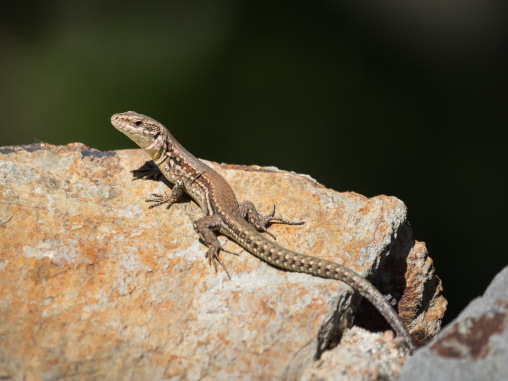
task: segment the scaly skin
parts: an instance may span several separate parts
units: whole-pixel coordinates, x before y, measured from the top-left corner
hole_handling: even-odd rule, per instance
[[[305,273],[320,277],[338,280],[344,282],[370,301],[384,317],[410,350],[415,349],[412,340],[404,325],[394,310],[377,289],[367,280],[351,270],[341,265],[314,257],[290,251],[265,238],[258,230],[266,232],[266,224],[270,222],[279,222],[289,224],[299,224],[272,217],[274,213],[266,217],[262,217],[251,202],[247,201],[239,205],[232,188],[221,175],[195,157],[179,144],[164,126],[150,117],[131,111],[113,115],[111,119],[113,126],[130,138],[149,154],[159,170],[134,171],[136,177],[145,177],[156,176],[160,173],[175,185],[170,195],[152,195],[146,200],[154,203],[151,207],[167,203],[168,207],[179,199],[184,192],[191,196],[202,209],[204,216],[193,223],[194,228],[208,247],[207,258],[216,268],[218,263],[222,265],[219,255],[220,251],[227,251],[222,248],[214,232],[218,231],[236,242],[248,251],[262,260],[274,266],[291,271]]]

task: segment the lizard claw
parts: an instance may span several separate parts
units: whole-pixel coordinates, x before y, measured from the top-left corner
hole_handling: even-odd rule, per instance
[[[159,206],[165,203],[167,203],[167,209],[169,209],[172,204],[176,202],[176,200],[173,196],[169,195],[168,195],[165,191],[163,195],[162,195],[154,193],[148,196],[145,200],[147,202],[153,202],[153,204],[149,206],[149,209]]]
[[[286,225],[301,225],[305,224],[305,222],[299,221],[290,221],[280,218],[274,217],[275,213],[275,205],[273,205],[273,209],[271,213],[263,218],[261,222],[265,225],[264,226],[269,223],[278,223]]]
[[[227,275],[230,280],[232,278],[231,277],[224,264],[220,258],[219,254],[221,250],[222,251],[238,256],[238,253],[233,252],[225,249],[221,246],[210,246],[205,256],[208,259],[209,265],[213,265],[216,272],[218,271],[217,268],[217,264],[218,264],[223,268]]]
[[[286,220],[275,216],[275,210],[276,208],[274,204],[271,213],[265,216],[261,215],[250,201],[244,201],[240,206],[240,210],[243,216],[259,231],[267,234],[276,240],[276,236],[267,230],[267,226],[273,223],[277,223],[289,225],[301,225],[305,222],[295,222]]]

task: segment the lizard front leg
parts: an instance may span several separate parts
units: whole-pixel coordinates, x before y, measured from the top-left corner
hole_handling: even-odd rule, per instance
[[[266,225],[273,223],[277,223],[289,225],[303,225],[305,222],[296,222],[290,221],[280,218],[275,218],[275,205],[273,205],[273,210],[269,215],[265,216],[261,215],[257,210],[254,205],[251,201],[245,201],[240,204],[240,211],[243,217],[255,227],[259,231],[266,233],[276,240],[276,237],[266,229]]]
[[[236,255],[238,254],[227,250],[222,247],[214,231],[220,228],[222,221],[218,215],[209,215],[201,218],[193,222],[193,227],[208,248],[206,255],[210,265],[214,266],[216,273],[217,271],[217,263],[221,265],[224,269],[229,278],[231,277],[219,256],[221,250],[222,251]]]
[[[169,196],[165,191],[163,195],[155,193],[148,196],[145,201],[148,202],[153,202],[153,204],[149,206],[149,209],[159,206],[167,202],[167,209],[169,209],[171,205],[178,201],[184,193],[185,189],[184,181],[180,179],[175,183],[171,193]]]
[[[155,203],[148,208],[151,208],[167,203],[167,209],[169,209],[171,205],[178,201],[185,192],[186,186],[186,182],[187,183],[193,184],[204,172],[204,171],[197,174],[194,178],[185,180],[178,179],[174,185],[171,195],[165,193],[162,195],[153,193],[144,201],[151,202]],[[149,171],[157,176],[161,173],[157,166],[157,171],[154,169]],[[147,177],[146,174],[142,176]]]

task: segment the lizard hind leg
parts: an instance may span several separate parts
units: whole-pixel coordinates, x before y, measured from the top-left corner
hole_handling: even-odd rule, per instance
[[[218,263],[225,271],[229,279],[231,279],[230,275],[221,259],[219,255],[221,251],[223,251],[238,256],[238,254],[223,248],[213,230],[218,230],[221,224],[221,219],[216,215],[209,216],[205,216],[193,222],[193,227],[200,236],[203,242],[208,248],[206,255],[205,255],[208,260],[209,264],[214,266],[216,273]]]
[[[255,227],[259,231],[266,233],[272,237],[272,238],[277,239],[274,235],[267,230],[267,225],[273,223],[278,223],[288,225],[303,225],[304,222],[289,221],[278,217],[274,217],[275,213],[275,205],[274,205],[271,213],[265,216],[261,215],[257,210],[254,205],[251,201],[245,201],[240,204],[240,211],[243,217]]]

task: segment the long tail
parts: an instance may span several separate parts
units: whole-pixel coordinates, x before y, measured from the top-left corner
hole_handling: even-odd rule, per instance
[[[304,273],[329,279],[335,279],[345,283],[359,293],[373,304],[390,325],[398,336],[404,339],[406,345],[412,352],[415,348],[411,336],[394,309],[377,289],[376,287],[363,277],[346,267],[333,262],[297,253],[287,250],[290,254],[286,255],[282,262],[278,257],[274,260],[263,257],[262,259],[274,265],[291,271]]]
[[[345,283],[366,298],[377,309],[390,325],[397,335],[404,339],[406,345],[412,352],[415,348],[411,336],[393,308],[375,286],[363,277],[346,267],[333,262],[302,254],[280,247],[275,243],[266,239],[258,233],[255,240],[248,243],[244,242],[240,239],[238,241],[246,249],[262,260],[275,266],[284,269],[295,272],[306,273],[311,275],[329,279],[335,279]]]
[[[331,263],[336,267],[331,271],[337,275],[333,278],[339,280],[351,287],[372,303],[390,325],[399,337],[403,338],[408,348],[412,351],[415,349],[411,336],[399,317],[393,308],[378,290],[368,280],[346,267]]]
[[[396,312],[375,286],[363,277],[344,266],[333,262],[302,254],[286,249],[267,239],[245,221],[240,228],[231,226],[229,231],[223,232],[230,236],[244,248],[262,260],[274,266],[294,272],[298,272],[329,279],[335,279],[345,283],[370,301],[373,305],[382,315],[390,325],[398,336],[404,339],[406,345],[412,352],[415,348],[411,337]],[[250,240],[243,239],[250,236]]]

